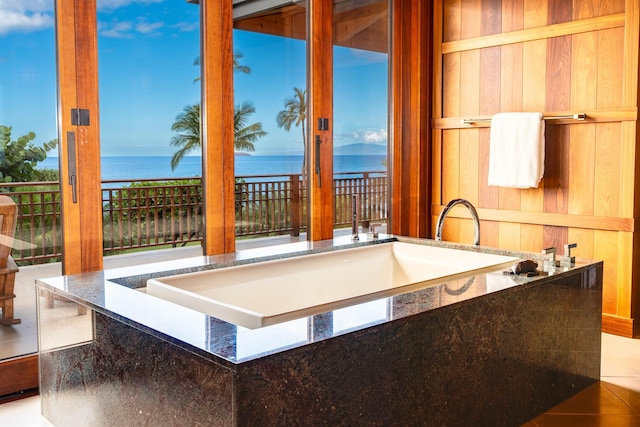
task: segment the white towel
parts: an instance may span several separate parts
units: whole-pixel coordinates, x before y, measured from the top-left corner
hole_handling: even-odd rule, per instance
[[[488,185],[517,188],[536,188],[543,176],[545,151],[544,122],[542,113],[537,112],[533,113],[500,113],[493,116],[491,122]]]

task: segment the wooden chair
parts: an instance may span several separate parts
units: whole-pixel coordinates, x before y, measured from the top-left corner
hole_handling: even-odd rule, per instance
[[[2,311],[2,316],[0,319],[0,324],[9,326],[20,323],[22,320],[14,318],[14,307],[13,305],[15,296],[14,291],[15,275],[19,270],[16,264],[10,255],[15,231],[17,216],[17,207],[13,200],[9,197],[0,195],[0,308]]]

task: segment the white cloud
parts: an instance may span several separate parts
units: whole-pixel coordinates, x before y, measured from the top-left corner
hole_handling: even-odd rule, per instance
[[[188,32],[199,29],[199,23],[200,22],[197,21],[193,22],[179,22],[173,25],[172,24],[172,28],[177,28],[179,31],[184,32]]]
[[[127,21],[120,21],[122,22],[100,23],[99,25],[100,33],[102,36],[114,38],[128,38],[132,37],[131,31],[134,27],[132,23]]]
[[[350,135],[352,139],[360,141],[366,143],[383,143],[387,141],[387,129],[381,129],[376,131],[372,130],[368,130],[361,132],[354,132]]]
[[[158,30],[166,25],[162,22],[149,23],[141,20],[139,22],[135,23],[131,21],[120,21],[114,20],[109,22],[100,22],[99,27],[100,35],[105,37],[118,38],[133,38],[136,34],[153,35],[158,34]]]
[[[47,28],[52,28],[54,24],[53,11],[53,1],[41,0],[24,0],[20,1],[4,0],[0,0],[0,36],[12,32],[32,32]]]
[[[141,22],[137,24],[135,28],[137,32],[144,34],[154,33],[157,29],[164,27],[164,23],[162,22],[146,23],[148,22]]]
[[[12,32],[32,32],[47,28],[52,28],[54,25],[54,0],[0,0],[0,35],[4,35]],[[166,0],[97,0],[97,6],[99,10],[112,10],[133,4],[144,4],[161,3]],[[120,25],[116,27],[107,28],[105,35],[112,37],[129,37],[124,31],[124,26]],[[139,24],[137,32],[146,34],[162,26],[161,22],[150,24]]]
[[[161,3],[165,0],[97,0],[97,8],[101,10],[111,10],[116,9],[120,7],[127,6],[131,4],[144,4]]]

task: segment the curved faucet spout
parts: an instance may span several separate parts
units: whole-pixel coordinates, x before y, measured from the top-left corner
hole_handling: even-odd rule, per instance
[[[476,210],[472,204],[468,201],[464,199],[452,199],[447,205],[441,212],[437,220],[435,240],[440,242],[442,239],[442,234],[443,224],[446,217],[448,213],[454,206],[458,204],[462,204],[468,208],[471,214],[472,218],[474,222],[474,227],[475,233],[474,242],[475,246],[480,246],[480,223],[478,215]]]

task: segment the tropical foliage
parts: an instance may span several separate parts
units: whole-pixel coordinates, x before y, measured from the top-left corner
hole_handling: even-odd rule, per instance
[[[37,181],[41,180],[41,172],[35,169],[36,165],[47,157],[47,152],[53,149],[57,146],[57,139],[48,142],[39,147],[33,144],[36,135],[33,131],[12,141],[11,132],[12,128],[9,126],[0,125],[0,182],[24,182]]]
[[[178,133],[172,139],[170,144],[178,149],[172,157],[171,162],[172,171],[176,168],[184,156],[190,152],[201,149],[201,136],[200,132],[201,112],[200,104],[187,105],[176,118],[171,130]],[[258,122],[248,125],[249,118],[255,111],[255,106],[250,102],[246,101],[234,106],[234,144],[235,150],[244,152],[255,151],[255,143],[268,133],[262,129],[262,123]],[[235,52],[233,56],[233,71],[249,74],[251,70],[248,66],[240,64],[241,53]],[[200,65],[200,56],[194,60],[194,65]],[[201,77],[197,77],[194,82],[199,81]]]
[[[183,157],[190,152],[201,148],[200,119],[200,104],[194,104],[184,108],[183,112],[179,115],[172,126],[172,130],[178,133],[171,139],[171,145],[179,148],[174,154],[171,160],[171,165],[172,169],[176,168]],[[255,143],[268,133],[262,129],[262,123],[258,122],[247,125],[250,116],[255,112],[255,108],[251,102],[244,102],[234,107],[234,146],[237,151],[242,151],[246,152],[255,150]]]
[[[306,95],[308,91],[295,87],[293,97],[285,99],[284,105],[284,109],[277,114],[276,120],[279,127],[289,131],[292,126],[301,127],[304,152],[303,165],[304,170],[306,166],[307,147],[306,134],[307,104]]]

